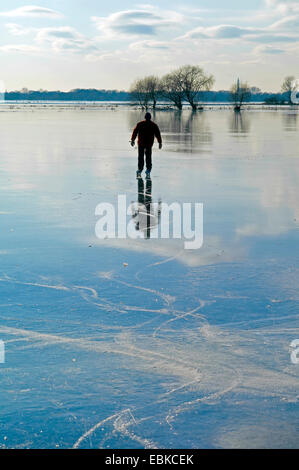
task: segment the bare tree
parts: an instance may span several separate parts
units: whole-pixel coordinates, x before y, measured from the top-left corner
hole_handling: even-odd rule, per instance
[[[296,91],[297,88],[295,78],[294,76],[287,76],[284,80],[284,81],[281,88],[282,92],[287,94],[289,104],[293,104],[292,103],[291,97],[293,92]]]
[[[184,96],[183,79],[180,70],[175,70],[161,78],[161,92],[163,96],[174,103],[176,107],[180,110],[182,109],[182,103]]]
[[[144,89],[145,89],[148,96],[149,101],[152,102],[153,109],[156,109],[157,101],[159,97],[161,94],[161,83],[159,78],[153,75],[146,77],[141,81],[143,81]]]
[[[148,107],[149,102],[150,98],[148,91],[146,87],[145,79],[138,79],[134,81],[134,82],[131,86],[130,91],[130,95],[132,100],[136,100],[138,102],[142,109],[147,109]]]
[[[157,101],[161,93],[161,85],[160,81],[158,77],[151,75],[153,76],[148,76],[142,79],[136,80],[132,85],[130,89],[131,98],[139,103],[141,107],[146,109],[149,107],[149,103],[152,102],[153,109],[156,109]]]
[[[177,70],[177,74],[179,75],[184,96],[184,97],[189,103],[194,111],[197,110],[199,93],[202,91],[206,91],[210,90],[213,85],[215,81],[213,75],[206,75],[203,70],[203,69],[197,66],[186,65]]]
[[[238,78],[237,83],[232,86],[230,92],[231,99],[233,102],[235,111],[240,111],[244,102],[249,101],[249,100],[251,96],[251,91],[249,85],[245,82],[241,83]]]

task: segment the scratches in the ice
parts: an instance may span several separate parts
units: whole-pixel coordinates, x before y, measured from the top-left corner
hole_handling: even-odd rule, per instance
[[[141,273],[145,271],[144,270],[148,269],[152,267],[159,266],[170,262],[175,260],[179,258],[184,251],[185,250],[180,250],[176,255],[148,265],[144,267],[144,268],[140,270],[135,274],[135,278],[139,281],[141,281],[140,276]]]
[[[200,378],[197,379],[190,382],[188,382],[178,387],[176,387],[167,392],[163,394],[164,397],[172,394],[187,388],[193,385],[198,384],[198,383],[200,380]]]
[[[97,299],[98,298],[98,294],[96,290],[94,288],[83,286],[73,286],[74,289],[83,290],[87,290],[85,291],[91,292],[93,298]]]
[[[132,409],[127,409],[122,413],[118,415],[114,422],[114,427],[119,433],[124,435],[128,437],[132,440],[137,442],[139,444],[145,449],[156,449],[158,448],[154,442],[146,438],[138,436],[137,434],[132,431],[128,429],[133,424],[138,427],[138,423],[135,418],[131,410]]]
[[[115,343],[108,341],[91,341],[84,338],[73,338],[49,334],[41,333],[34,331],[8,327],[0,326],[0,332],[7,334],[28,338],[34,341],[40,342],[41,346],[52,344],[70,345],[76,348],[99,353],[107,353],[127,356],[146,364],[153,370],[157,370],[160,373],[176,375],[189,378],[199,375],[198,369],[190,364],[179,358],[174,358],[170,355],[164,352],[155,351],[145,348],[140,348],[130,341],[131,336],[122,334],[115,338]]]
[[[148,308],[141,306],[120,305],[115,305],[115,309],[121,313],[124,311],[131,311],[135,312],[137,311],[162,315],[175,316],[179,315],[174,308],[173,305],[175,301],[175,297],[165,293],[159,290],[153,289],[130,283],[118,278],[114,277],[112,272],[101,272],[97,274],[100,278],[108,280],[125,286],[133,290],[140,290],[161,299],[164,304],[164,307],[158,309]]]
[[[19,281],[9,277],[5,276],[4,278],[0,278],[0,282],[9,282],[11,283],[37,287],[44,288],[59,290],[64,291],[69,291],[70,289],[68,287],[60,285],[50,285],[38,283],[28,282]]]
[[[177,406],[173,409],[170,410],[165,419],[166,422],[173,431],[173,427],[171,423],[172,423],[178,415],[201,403],[206,402],[217,399],[228,393],[233,391],[240,384],[242,380],[241,374],[239,370],[234,368],[230,368],[235,373],[235,379],[231,381],[230,385],[213,393],[197,398],[193,400],[186,401]]]
[[[156,449],[157,447],[154,442],[146,438],[141,437],[132,431],[127,429],[133,425],[137,427],[139,424],[135,418],[131,409],[128,408],[118,413],[113,414],[97,423],[83,434],[79,437],[73,446],[73,449],[78,449],[81,445],[87,438],[90,439],[93,434],[100,428],[106,425],[111,421],[115,431],[121,435],[125,436],[138,443],[144,448],[152,449]],[[104,427],[102,430],[104,431]]]
[[[61,290],[65,297],[72,296],[71,302],[78,300],[92,312],[92,325],[96,326],[91,335],[82,337],[73,337],[72,333],[53,334],[16,328],[0,327],[0,332],[8,337],[7,343],[20,342],[16,346],[20,351],[26,348],[42,348],[48,345],[74,351],[82,350],[91,353],[90,358],[95,361],[96,367],[107,354],[116,355],[116,360],[123,358],[121,367],[127,368],[138,383],[138,371],[149,376],[151,398],[140,388],[138,397],[132,408],[126,408],[128,402],[123,406],[124,410],[116,412],[105,418],[93,418],[97,423],[89,429],[84,428],[78,432],[80,436],[74,444],[74,448],[105,445],[110,440],[130,439],[142,447],[155,448],[158,444],[147,437],[143,421],[147,420],[166,427],[168,436],[175,431],[175,422],[182,414],[198,409],[206,402],[211,406],[223,399],[229,400],[236,393],[248,393],[272,396],[285,400],[297,400],[296,380],[288,369],[282,370],[267,358],[259,357],[259,352],[265,350],[265,343],[270,350],[272,335],[284,334],[295,336],[297,328],[289,328],[288,319],[297,319],[299,315],[277,316],[273,315],[262,318],[244,319],[240,315],[240,321],[230,321],[218,326],[211,324],[205,310],[206,306],[219,301],[223,296],[207,296],[209,300],[193,295],[191,301],[186,301],[186,308],[180,295],[181,291],[169,291],[157,282],[138,282],[129,278],[129,271],[120,269],[118,273],[112,271],[98,273],[90,283],[77,281],[72,285],[61,284],[40,276],[31,282],[24,282],[2,275],[0,281],[35,287]],[[233,296],[229,293],[224,297],[233,300],[244,297]],[[100,404],[91,411],[98,417]],[[169,259],[148,266],[155,266],[171,261]],[[107,366],[115,360],[113,356],[107,360]],[[247,329],[251,324],[260,328]],[[111,395],[114,399],[113,386],[111,382]],[[10,304],[11,311],[18,304]],[[280,328],[279,321],[286,321]],[[150,430],[150,436],[158,436]],[[265,322],[265,327],[261,326],[259,322]],[[244,331],[237,328],[244,326]]]
[[[112,420],[117,418],[119,415],[119,413],[116,413],[102,420],[97,423],[91,428],[87,431],[81,436],[79,438],[75,443],[73,446],[73,449],[78,449],[83,441],[87,438],[88,438],[98,429],[103,425],[108,422]]]
[[[102,271],[97,273],[100,278],[108,280],[113,278],[114,272],[112,271]]]
[[[169,305],[175,301],[175,297],[164,293],[158,290],[153,289],[144,287],[142,286],[131,284],[127,282],[117,279],[113,279],[118,283],[124,285],[127,287],[139,290],[153,294],[163,299],[167,305]]]
[[[161,324],[155,329],[153,333],[153,337],[155,338],[158,332],[159,331],[163,329],[167,325],[175,321],[181,320],[184,319],[185,321],[188,316],[195,316],[195,313],[197,318],[201,318],[203,320],[207,320],[204,316],[200,314],[196,314],[197,311],[201,309],[205,306],[207,302],[203,300],[199,299],[199,303],[200,302],[198,306],[192,310],[186,312],[180,313],[176,313],[174,317],[173,317]]]
[[[125,285],[129,288],[134,289],[139,289],[156,297],[161,299],[164,305],[159,308],[148,308],[143,305],[130,305],[119,302],[114,302],[99,295],[98,290],[92,286],[78,285],[68,286],[59,284],[57,285],[50,282],[46,277],[39,276],[44,282],[38,282],[21,281],[5,275],[0,278],[0,282],[3,282],[39,288],[53,289],[70,293],[76,293],[86,302],[90,304],[96,309],[100,309],[106,312],[125,314],[137,312],[149,313],[152,316],[148,319],[130,327],[122,327],[125,328],[130,328],[134,329],[141,328],[145,325],[148,325],[155,320],[157,315],[165,315],[169,316],[177,314],[172,307],[172,305],[175,300],[173,297],[153,289],[133,285],[121,280],[113,278],[113,272],[105,272],[100,274],[100,277],[104,280],[111,280],[114,282]],[[44,283],[47,279],[49,283]]]

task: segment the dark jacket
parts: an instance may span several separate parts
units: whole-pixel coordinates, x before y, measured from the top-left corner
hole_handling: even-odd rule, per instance
[[[154,138],[157,138],[159,144],[162,144],[161,134],[158,126],[154,122],[145,120],[138,123],[133,131],[131,139],[132,141],[136,141],[135,140],[138,135],[138,145],[144,147],[152,147],[154,142]]]

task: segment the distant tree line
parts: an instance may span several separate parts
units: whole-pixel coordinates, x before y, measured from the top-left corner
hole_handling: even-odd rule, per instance
[[[5,92],[5,100],[33,100],[48,101],[52,100],[67,101],[129,101],[130,97],[129,93],[125,91],[97,89],[75,89],[68,92],[40,90],[38,91],[24,89],[20,91]]]
[[[52,101],[113,101],[138,103],[142,108],[156,107],[159,101],[172,103],[180,110],[184,103],[189,103],[193,109],[199,109],[205,102],[218,103],[229,103],[233,102],[236,108],[240,107],[246,102],[264,103],[273,105],[292,104],[291,97],[294,90],[295,77],[290,76],[286,77],[282,85],[280,93],[263,92],[255,87],[251,87],[245,82],[237,82],[229,90],[211,91],[214,80],[213,76],[206,74],[201,68],[194,66],[184,66],[160,78],[154,76],[150,76],[137,80],[133,83],[129,92],[125,91],[98,89],[74,89],[68,92],[56,91],[22,89],[21,91],[4,92],[4,100]]]

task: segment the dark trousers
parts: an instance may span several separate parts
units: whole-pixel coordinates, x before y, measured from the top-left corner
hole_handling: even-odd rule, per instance
[[[139,171],[143,171],[144,167],[144,154],[146,158],[146,169],[150,171],[152,170],[152,148],[151,146],[149,147],[138,146],[138,169]]]

